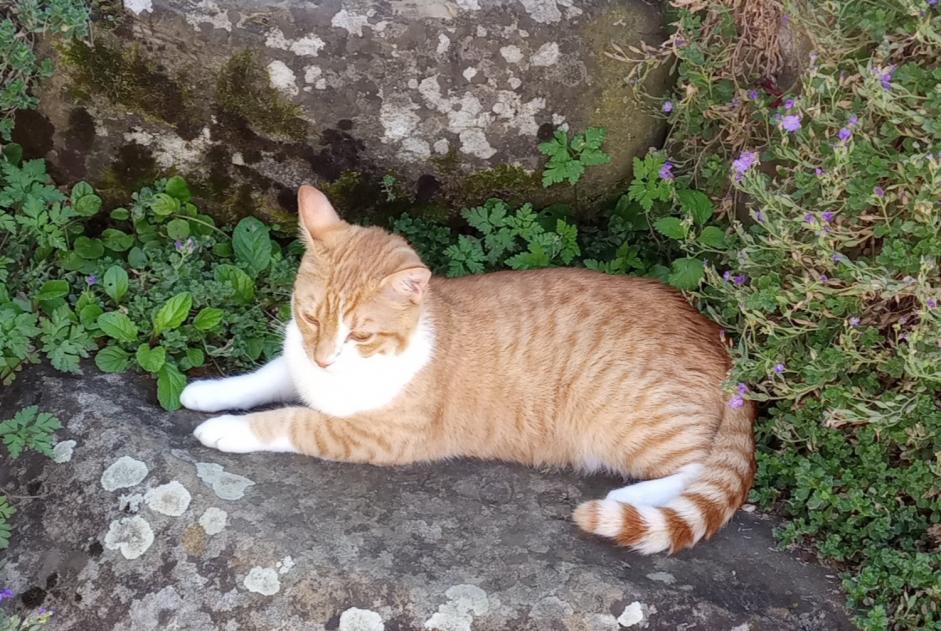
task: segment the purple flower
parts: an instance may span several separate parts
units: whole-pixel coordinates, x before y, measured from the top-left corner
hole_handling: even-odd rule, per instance
[[[723,280],[727,282],[731,281],[731,271],[726,270],[723,274]]]
[[[759,98],[759,94],[757,90],[755,89],[751,89],[748,93],[748,98],[753,101],[758,100]]]
[[[659,172],[659,176],[662,180],[666,181],[670,181],[674,179],[674,176],[672,172],[673,164],[667,160],[660,169]]]
[[[11,589],[7,588],[0,590],[0,602],[14,597],[14,593]]]
[[[748,388],[746,384],[742,383],[738,383],[736,388],[738,393],[741,395],[743,395],[748,392]]]
[[[747,281],[747,276],[743,274],[739,274],[735,276],[734,276],[733,280],[735,285],[740,286],[746,283]]]
[[[741,103],[741,99],[738,98],[738,97],[734,97],[730,103],[732,109],[736,109],[740,107]]]
[[[848,126],[852,127],[856,125],[858,122],[858,117],[854,114],[849,117],[848,122]]]
[[[182,241],[176,239],[175,244],[175,248],[178,252],[182,252],[184,245]]]
[[[764,223],[765,221],[765,217],[764,213],[760,210],[756,210],[754,214],[756,221],[760,223]]]
[[[801,117],[799,114],[789,115],[782,117],[781,126],[786,132],[793,133],[797,131],[801,128]]]
[[[937,5],[938,0],[927,0],[927,5],[933,7]]]
[[[877,198],[883,198],[885,195],[885,191],[882,187],[878,185],[874,187],[873,192]]]
[[[89,286],[97,285],[96,284],[98,283],[98,279],[96,275],[95,274],[91,274],[85,278],[86,282]]]
[[[773,369],[774,373],[778,374],[782,374],[785,370],[786,369],[785,364],[781,363],[779,363],[775,365]]]
[[[890,67],[881,72],[879,76],[882,87],[886,90],[891,90],[892,87],[891,82],[893,78],[894,71],[894,67],[890,66]]]
[[[815,216],[811,213],[806,213],[804,216],[804,222],[810,224],[816,223],[815,222]]]
[[[851,327],[855,328],[859,326],[860,322],[860,318],[855,316],[849,318],[848,323]]]
[[[929,309],[933,309],[937,307],[937,303],[936,299],[932,298],[929,298],[926,302],[927,306]]]
[[[820,274],[819,278],[820,282],[828,282],[829,278],[826,274]]]
[[[667,113],[669,113],[673,111],[673,102],[670,100],[666,100],[662,105],[662,109],[661,107],[662,112]]]
[[[736,159],[731,163],[736,173],[736,179],[740,180],[744,173],[750,169],[758,160],[758,153],[754,151],[745,151]]]
[[[740,395],[734,395],[730,400],[728,404],[730,408],[737,409],[742,408],[745,403],[745,399]]]
[[[781,17],[782,24],[786,26],[789,24],[790,20],[789,16],[785,14]]]
[[[816,167],[815,170],[815,174],[817,177],[821,177],[825,172],[825,170],[821,167]]]
[[[838,137],[841,141],[845,142],[849,140],[852,136],[851,130],[847,127],[842,127],[838,133]]]
[[[784,104],[786,110],[790,110],[794,108],[796,104],[794,99],[787,99]]]
[[[684,38],[680,37],[676,37],[674,40],[674,45],[678,47],[678,48],[682,48],[686,46],[686,41]]]
[[[830,211],[826,211],[822,213],[821,217],[824,222],[829,223],[834,219],[834,212]]]
[[[839,253],[836,253],[832,255],[832,260],[835,262],[843,262],[847,259],[846,258],[843,254]]]

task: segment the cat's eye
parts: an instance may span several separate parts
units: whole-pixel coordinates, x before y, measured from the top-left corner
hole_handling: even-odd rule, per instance
[[[300,315],[308,324],[315,326],[319,326],[318,320],[310,313],[305,312]]]
[[[362,342],[366,341],[372,337],[372,334],[367,332],[353,332],[348,336],[348,340],[351,339],[357,342]]]

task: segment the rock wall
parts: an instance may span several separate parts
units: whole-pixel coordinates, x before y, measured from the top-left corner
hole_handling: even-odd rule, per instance
[[[558,129],[607,128],[612,164],[592,168],[577,190],[561,187],[550,195],[589,210],[628,177],[632,158],[661,140],[664,124],[625,82],[628,66],[605,55],[613,44],[624,46],[663,38],[661,7],[642,0],[327,0],[319,3],[293,0],[129,0],[98,12],[92,43],[56,45],[57,75],[43,88],[41,111],[23,113],[17,122],[17,138],[31,156],[46,156],[60,182],[89,179],[118,201],[157,175],[178,171],[195,183],[210,213],[230,219],[251,212],[274,219],[293,209],[294,188],[304,180],[326,184],[342,210],[358,215],[392,205],[378,185],[384,175],[396,177],[398,195],[441,208],[477,203],[494,194],[540,202],[549,199],[540,182],[542,160],[535,146]],[[669,85],[666,70],[642,88],[656,95]]]

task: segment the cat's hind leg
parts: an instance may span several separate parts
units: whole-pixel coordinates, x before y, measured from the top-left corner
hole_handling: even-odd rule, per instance
[[[266,404],[296,401],[298,396],[285,359],[281,357],[277,357],[254,372],[227,378],[196,381],[190,384],[183,390],[180,399],[183,406],[192,410],[207,412],[236,409],[249,409]]]

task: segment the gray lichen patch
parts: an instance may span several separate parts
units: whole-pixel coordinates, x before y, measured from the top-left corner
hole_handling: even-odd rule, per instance
[[[65,463],[71,461],[74,448],[78,443],[74,440],[59,441],[53,448],[53,461],[57,463]]]
[[[463,584],[450,587],[445,593],[449,601],[439,607],[437,612],[430,617],[425,623],[424,628],[440,631],[471,631],[474,615],[482,615],[488,613],[490,606],[489,599],[485,591],[475,585]]]
[[[175,480],[166,484],[153,488],[146,493],[144,499],[150,509],[168,516],[178,517],[184,513],[190,504],[191,496],[187,489],[179,482]]]
[[[249,572],[243,582],[245,588],[252,592],[268,596],[276,594],[280,589],[280,584],[278,572],[271,568],[263,568],[259,566],[255,566]]]
[[[109,549],[118,549],[126,559],[135,559],[144,554],[154,541],[154,534],[148,522],[139,516],[126,518],[122,518],[112,521],[104,540],[105,546]]]
[[[380,615],[373,611],[354,607],[346,610],[341,614],[338,627],[339,631],[384,631],[385,626]]]
[[[633,627],[642,628],[647,626],[648,612],[648,606],[637,601],[635,601],[626,606],[624,610],[616,621],[623,627]]]
[[[229,500],[237,500],[243,498],[246,488],[255,484],[252,480],[243,476],[226,472],[221,465],[214,463],[201,463],[196,463],[197,475],[202,481],[208,485],[219,498]]]
[[[145,463],[127,456],[122,456],[105,470],[101,477],[101,484],[104,489],[108,491],[113,491],[122,488],[132,487],[140,483],[148,475],[148,468]]]
[[[676,578],[671,574],[666,572],[662,572],[658,571],[646,575],[648,579],[670,585],[676,584]]]
[[[219,533],[225,528],[227,521],[227,512],[215,507],[209,507],[204,512],[200,518],[198,523],[202,527],[206,534],[211,536]]]
[[[141,505],[144,500],[144,495],[140,493],[135,493],[131,494],[122,494],[119,498],[119,509],[123,512],[128,512],[137,513],[140,509]]]

